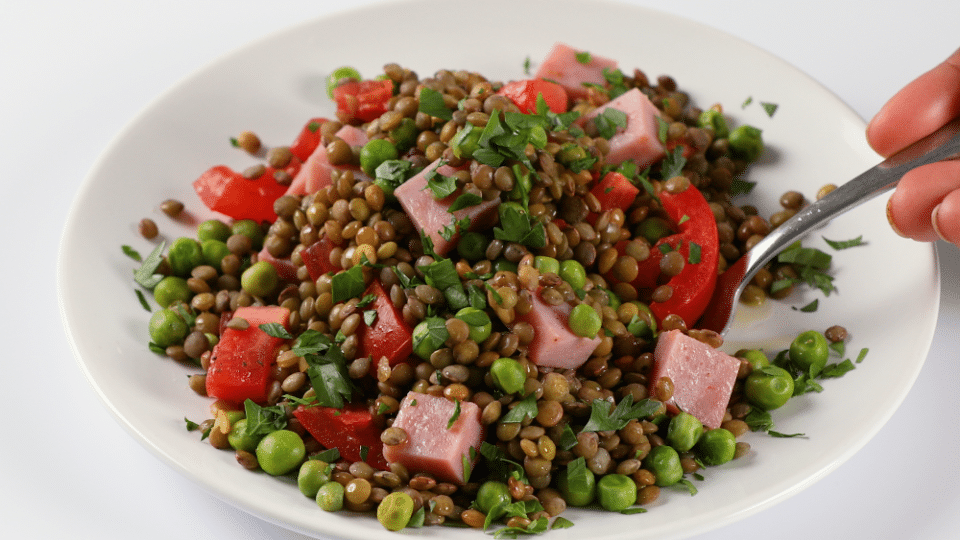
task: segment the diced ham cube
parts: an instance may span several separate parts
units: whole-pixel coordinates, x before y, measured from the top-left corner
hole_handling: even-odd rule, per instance
[[[315,192],[331,184],[331,173],[336,167],[329,162],[325,145],[319,144],[310,156],[303,164],[286,191],[286,195],[302,195]],[[364,131],[354,126],[346,125],[336,132],[336,136],[342,139],[352,146],[363,146],[368,140]],[[355,175],[362,174],[357,166],[339,168],[352,170]]]
[[[640,90],[634,88],[602,106],[585,115],[581,120],[585,122],[595,117],[609,107],[627,114],[627,124],[625,129],[620,129],[609,141],[609,151],[605,158],[607,164],[616,165],[628,160],[633,160],[641,171],[666,155],[659,137],[659,127],[657,119],[661,113]]]
[[[466,217],[470,219],[470,226],[468,230],[474,231],[489,228],[495,221],[499,199],[490,200],[450,213],[448,209],[461,193],[459,190],[441,200],[436,200],[427,183],[427,175],[436,168],[437,173],[448,177],[458,170],[448,165],[438,166],[441,160],[437,160],[395,189],[394,194],[417,230],[431,238],[435,253],[442,256],[455,247],[459,239],[459,234],[454,234],[448,241],[440,234],[443,229]]]
[[[472,464],[471,448],[478,451],[482,441],[481,412],[477,405],[468,401],[459,403],[460,413],[451,424],[458,405],[453,401],[423,393],[411,392],[402,400],[397,416],[392,425],[403,429],[407,435],[407,439],[403,444],[383,447],[383,454],[387,462],[403,464],[410,472],[424,472],[432,474],[439,480],[464,485],[464,461]]]
[[[693,415],[709,428],[718,428],[723,419],[740,366],[740,361],[676,330],[660,333],[655,350],[653,368],[649,379],[651,390],[660,378],[669,377],[674,386],[673,397],[665,403],[672,412],[683,411]]]
[[[584,98],[587,94],[587,88],[584,83],[599,85],[603,86],[606,81],[603,70],[617,70],[617,61],[583,51],[579,51],[563,43],[556,43],[547,54],[535,74],[535,78],[551,80],[558,83],[565,88],[571,98]],[[587,62],[580,62],[586,58]]]
[[[532,325],[535,330],[535,337],[528,347],[527,358],[539,366],[566,369],[576,369],[586,362],[602,340],[598,337],[588,338],[579,336],[572,332],[567,322],[572,308],[567,302],[554,307],[541,300],[539,293],[534,293],[532,297],[532,308],[527,314],[517,317],[517,321],[523,321]]]

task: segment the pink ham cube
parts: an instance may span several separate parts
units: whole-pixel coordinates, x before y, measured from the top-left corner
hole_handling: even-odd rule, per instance
[[[411,472],[423,472],[433,474],[438,480],[461,484],[465,484],[464,463],[472,464],[474,451],[478,451],[482,441],[481,412],[478,406],[471,402],[459,402],[459,414],[456,414],[458,404],[445,398],[411,391],[402,401],[397,416],[392,425],[403,429],[407,435],[407,441],[398,445],[384,445],[383,453],[388,463],[401,463]]]
[[[304,163],[286,191],[286,195],[302,195],[315,192],[331,184],[331,173],[336,168],[340,168],[353,170],[355,175],[361,174],[359,167],[336,167],[329,162],[325,145],[319,144],[314,151]],[[365,145],[368,139],[364,131],[354,126],[346,125],[336,132],[337,136],[352,146],[360,146]]]
[[[628,160],[633,160],[641,171],[666,155],[659,137],[659,125],[657,119],[661,113],[640,90],[634,88],[602,106],[595,109],[583,117],[584,122],[597,116],[609,107],[627,114],[626,129],[618,129],[617,133],[609,140],[609,152],[606,156],[607,164],[616,165]]]
[[[572,308],[569,304],[563,303],[557,306],[552,306],[543,301],[538,292],[532,295],[532,309],[527,314],[517,317],[517,321],[523,321],[532,325],[535,330],[534,340],[528,345],[527,358],[539,366],[566,369],[576,369],[586,362],[602,340],[598,337],[588,338],[579,336],[572,331],[568,324],[568,318]]]
[[[454,223],[465,218],[470,218],[469,230],[473,231],[488,228],[494,224],[500,199],[484,201],[474,206],[467,207],[451,213],[447,210],[461,194],[460,189],[440,200],[435,199],[432,190],[428,187],[427,174],[436,169],[437,173],[446,176],[453,174],[458,170],[448,165],[440,165],[439,159],[395,189],[394,194],[417,230],[432,240],[434,251],[442,256],[455,247],[459,239],[459,234],[454,234],[447,239],[442,235],[443,228],[452,227]]]
[[[740,366],[740,361],[676,330],[660,333],[654,355],[653,368],[649,379],[651,391],[661,377],[669,377],[674,385],[673,397],[665,404],[673,412],[684,411],[696,417],[706,426],[712,429],[719,427],[723,419]]]
[[[571,98],[584,98],[587,94],[587,88],[584,83],[603,86],[606,81],[603,70],[617,70],[617,61],[584,51],[579,51],[563,43],[556,43],[551,49],[540,65],[534,78],[552,80],[565,88]]]

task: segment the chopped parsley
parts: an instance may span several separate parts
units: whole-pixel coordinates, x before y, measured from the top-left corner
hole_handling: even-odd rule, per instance
[[[461,413],[461,403],[458,398],[455,402],[455,408],[453,413],[448,421],[447,426],[448,431],[455,424]]]
[[[575,53],[575,57],[577,61],[582,64],[589,64],[592,59],[590,52],[582,51]]]
[[[156,272],[163,260],[162,252],[165,246],[165,242],[161,242],[143,261],[140,267],[134,271],[134,278],[135,282],[148,289],[152,289],[162,280],[164,276]]]
[[[419,111],[434,117],[449,121],[452,117],[452,111],[447,107],[442,94],[428,87],[424,87],[420,89],[419,102]]]
[[[776,112],[778,108],[778,104],[766,102],[760,102],[760,104],[768,116],[772,118]]]
[[[591,413],[590,418],[582,431],[586,432],[593,431],[600,431],[619,430],[626,426],[630,420],[648,417],[659,409],[659,403],[646,399],[634,403],[632,395],[627,394],[611,411],[612,402],[602,399],[594,399],[591,405]]]
[[[860,246],[865,245],[862,234],[858,237],[848,240],[840,241],[836,241],[830,240],[824,237],[824,241],[831,247],[836,250],[841,250]]]
[[[339,409],[352,397],[354,386],[349,377],[346,360],[340,348],[327,335],[315,330],[307,330],[296,339],[291,348],[295,354],[304,358],[308,364],[307,375],[316,394],[317,400],[320,405]]]

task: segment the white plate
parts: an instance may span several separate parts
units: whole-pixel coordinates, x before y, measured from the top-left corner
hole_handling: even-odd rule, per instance
[[[453,2],[424,0],[382,5],[312,21],[253,44],[218,61],[170,90],[132,122],[96,164],[75,201],[62,240],[58,282],[64,323],[86,375],[123,426],[165,462],[230,503],[273,522],[306,533],[359,539],[394,538],[371,517],[323,513],[291,483],[241,469],[230,452],[215,451],[186,431],[183,418],[205,419],[209,402],[186,389],[186,375],[195,372],[147,351],[147,313],[138,305],[131,276],[132,263],[119,248],[128,243],[147,254],[152,246],[137,236],[136,225],[142,217],[153,216],[168,239],[192,233],[187,225],[174,223],[156,210],[159,201],[170,197],[184,201],[197,219],[207,218],[189,183],[210,165],[225,163],[240,169],[251,162],[228,144],[229,137],[251,128],[270,144],[288,144],[308,117],[333,114],[322,79],[336,66],[351,65],[372,76],[387,62],[396,62],[426,75],[440,68],[467,68],[505,79],[522,78],[524,58],[539,60],[556,40],[618,60],[624,71],[639,67],[650,76],[670,73],[701,107],[721,102],[735,122],[760,126],[769,149],[748,177],[759,184],[750,199],[767,215],[776,209],[776,198],[786,189],[799,189],[810,198],[824,182],[840,183],[878,161],[864,141],[862,120],[829,92],[786,63],[729,35],[670,15],[622,5],[571,0]],[[900,239],[889,231],[879,199],[836,221],[811,239],[810,245],[827,249],[820,236],[838,240],[862,235],[869,245],[834,254],[838,293],[826,299],[813,291],[774,309],[762,310],[730,333],[727,349],[761,343],[776,350],[801,330],[843,324],[851,331],[850,354],[869,347],[867,359],[843,379],[827,381],[823,394],[799,397],[774,414],[778,431],[807,433],[807,438],[779,439],[753,434],[746,436],[754,450],[748,457],[707,471],[695,497],[668,488],[646,514],[626,516],[590,511],[567,511],[576,527],[550,532],[550,538],[670,538],[700,533],[744,517],[797,493],[840,465],[880,429],[903,399],[927,355],[938,312],[939,276],[933,247]],[[434,537],[482,538],[479,532],[447,528],[427,528],[404,533]],[[820,309],[811,315],[790,309],[820,297]],[[762,101],[780,104],[772,119],[758,104]]]

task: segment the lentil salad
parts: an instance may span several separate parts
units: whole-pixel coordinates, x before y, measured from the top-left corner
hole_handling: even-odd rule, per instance
[[[675,149],[646,172],[617,169],[641,187],[627,209],[605,209],[592,191],[604,169],[608,141],[588,123],[579,137],[568,129],[547,131],[544,147],[523,152],[534,172],[511,166],[477,166],[451,174],[457,189],[485,200],[500,199],[499,225],[509,238],[499,238],[489,230],[465,232],[449,258],[437,255],[392,198],[377,170],[384,162],[405,161],[420,170],[439,159],[458,165],[457,136],[468,125],[480,127],[515,104],[493,92],[500,86],[468,72],[442,72],[422,81],[408,70],[388,64],[384,74],[398,90],[387,110],[363,125],[371,141],[389,141],[397,155],[382,143],[350,149],[334,133],[359,119],[345,115],[316,126],[333,164],[354,165],[375,179],[364,179],[355,171],[340,171],[326,189],[302,196],[283,195],[273,207],[278,218],[268,229],[248,220],[202,224],[198,239],[222,241],[218,265],[189,263],[178,268],[180,259],[210,262],[187,241],[175,241],[162,264],[172,267],[153,293],[170,323],[151,338],[169,357],[209,364],[216,337],[225,328],[240,329],[246,321],[223,316],[247,305],[272,304],[289,309],[289,335],[296,337],[310,329],[337,344],[348,374],[383,425],[384,445],[405,436],[388,425],[406,392],[438,394],[456,402],[477,404],[488,431],[485,461],[520,464],[512,473],[490,482],[457,484],[393,466],[379,473],[362,459],[351,463],[334,458],[319,474],[331,476],[317,502],[326,509],[368,510],[406,494],[426,524],[452,520],[480,526],[500,511],[507,526],[525,528],[561,513],[565,505],[594,502],[619,511],[633,484],[635,504],[646,505],[669,483],[663,478],[694,474],[702,465],[724,462],[748,448],[729,439],[746,431],[747,403],[734,401],[722,428],[706,431],[724,451],[706,458],[677,440],[697,438],[687,416],[665,414],[662,405],[673,392],[669,378],[647,381],[657,332],[680,330],[717,348],[720,337],[691,327],[676,313],[657,319],[649,307],[670,299],[668,285],[641,290],[628,286],[658,240],[678,226],[663,212],[661,195],[696,190],[704,194],[717,225],[720,270],[769,230],[771,223],[730,202],[730,188],[754,155],[731,151],[731,137],[719,137],[724,119],[720,108],[697,110],[668,76],[651,83],[639,69],[619,82],[650,97],[666,121],[662,142]],[[425,336],[446,335],[445,340],[415,339],[413,362],[391,365],[358,355],[365,308],[361,294],[334,302],[336,277],[356,268],[365,286],[377,280],[408,327],[435,320]],[[576,370],[539,368],[525,357],[538,328],[518,320],[538,287],[546,304],[571,304],[569,326],[579,337],[598,336],[599,344]],[[300,355],[281,345],[265,406],[291,409],[311,397],[311,381]],[[235,448],[241,464],[274,472],[275,454],[238,448],[228,439],[256,408],[239,413],[235,404],[220,402],[208,436],[213,446]],[[653,408],[617,429],[585,430],[597,399],[647,404]],[[477,291],[481,300],[463,307],[427,278],[442,260],[450,261],[465,292]],[[297,255],[324,238],[330,239],[329,262],[342,270],[313,279]],[[439,94],[452,112],[448,121],[411,107],[423,86]],[[797,276],[792,265],[777,265],[757,281],[754,294],[786,295],[790,287],[770,291],[773,282]],[[586,98],[573,101],[572,111],[582,115],[610,100],[613,84],[588,88]],[[678,250],[667,250],[658,267],[667,279],[696,263]],[[299,284],[285,286],[274,265],[259,258],[264,255],[293,261]],[[536,413],[508,423],[503,418],[535,395]],[[304,455],[290,461],[318,466],[302,458],[325,451],[308,435],[300,438]],[[398,129],[413,124],[416,136],[401,153]],[[269,166],[279,170],[289,165],[290,152],[273,152]],[[767,368],[743,359],[739,380]],[[286,413],[284,430],[304,435],[296,417]],[[510,219],[521,223],[522,235],[510,235],[503,224]],[[190,380],[197,391],[206,392],[202,374]],[[520,197],[511,196],[525,180],[531,184]],[[792,195],[783,213],[802,205]],[[614,245],[625,238],[631,241],[621,254]],[[580,160],[593,160],[589,167],[573,172]],[[173,326],[174,339],[158,339]],[[542,228],[542,242],[529,240]],[[597,476],[594,490],[582,488]],[[530,501],[519,510],[504,507]]]

